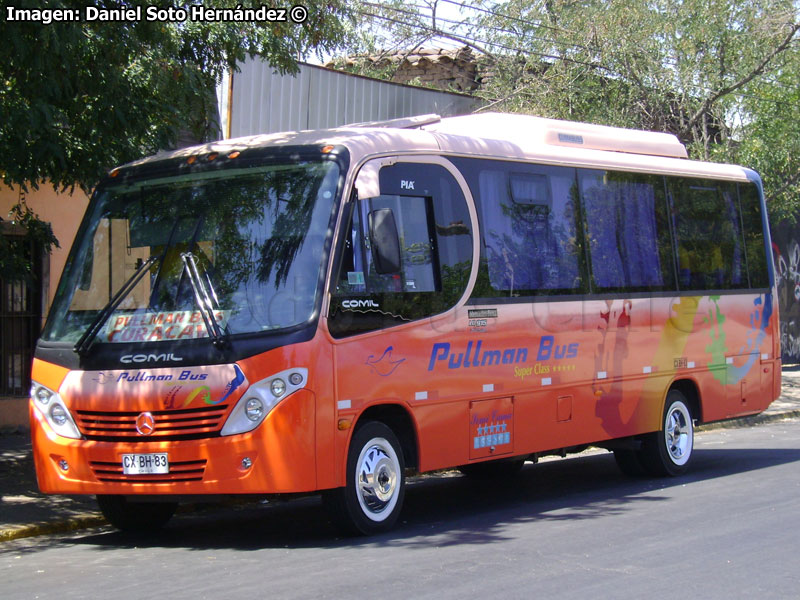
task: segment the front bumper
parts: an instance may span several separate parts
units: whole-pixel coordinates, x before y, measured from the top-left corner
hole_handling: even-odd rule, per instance
[[[40,490],[45,493],[62,494],[185,495],[228,494],[262,494],[307,492],[317,490],[315,450],[315,396],[310,390],[301,389],[284,399],[268,414],[263,423],[252,432],[232,436],[176,441],[107,442],[67,439],[56,434],[32,403],[29,410],[36,471]],[[122,475],[122,454],[141,453],[168,453],[171,473],[164,475]],[[248,469],[242,464],[245,458],[250,458],[251,465]],[[63,470],[64,460],[68,468]]]

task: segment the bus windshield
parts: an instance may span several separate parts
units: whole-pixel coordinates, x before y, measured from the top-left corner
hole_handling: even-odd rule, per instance
[[[198,284],[210,303],[209,312],[224,335],[280,330],[304,323],[312,317],[321,289],[324,244],[329,228],[340,171],[335,161],[318,161],[189,174],[108,186],[96,193],[65,270],[42,339],[53,342],[76,342],[98,318],[96,339],[102,343],[155,342],[209,337],[198,296]],[[142,266],[146,271],[106,317],[99,314]]]

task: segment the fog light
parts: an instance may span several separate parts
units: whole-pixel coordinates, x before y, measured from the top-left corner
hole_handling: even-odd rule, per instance
[[[68,471],[69,467],[68,462],[64,459],[60,459],[58,463],[59,466],[61,470],[65,472]]]
[[[52,420],[56,425],[61,426],[65,425],[67,423],[68,417],[65,409],[59,404],[54,404],[50,409],[49,413]]]
[[[286,389],[286,385],[284,381],[279,378],[275,378],[271,383],[271,390],[273,394],[277,397],[279,397],[283,395]]]
[[[248,457],[244,457],[242,460],[241,464],[243,469],[247,470],[248,469],[252,466],[252,460]]]
[[[299,373],[294,372],[296,373],[292,373],[289,377],[289,380],[292,385],[296,386],[300,385],[303,381],[303,376]]]
[[[261,419],[263,415],[264,409],[263,404],[261,400],[257,398],[251,398],[246,401],[245,412],[247,417],[252,421],[257,421]]]

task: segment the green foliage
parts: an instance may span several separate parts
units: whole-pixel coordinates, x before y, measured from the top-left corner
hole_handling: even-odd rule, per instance
[[[25,204],[24,199],[13,207],[10,213],[10,221],[3,221],[4,226],[10,225],[11,231],[0,231],[0,279],[7,281],[35,279],[39,274],[32,271],[33,259],[32,254],[42,249],[48,253],[52,246],[60,247],[49,223],[44,222]]]
[[[6,20],[6,1],[0,2],[3,18],[0,27],[0,167],[4,183],[35,187],[45,181],[62,188],[77,185],[88,190],[113,166],[173,145],[179,132],[190,130],[198,140],[213,136],[213,88],[226,70],[249,55],[261,55],[279,72],[294,72],[300,57],[333,50],[344,40],[346,21],[351,17],[346,0],[311,0],[302,4],[309,9],[305,23],[204,22],[187,20],[181,23],[137,22],[66,22],[46,24]],[[63,8],[84,10],[87,4],[84,0],[14,1],[16,9]],[[220,0],[196,0],[179,5],[203,4],[207,8],[232,8],[234,4]],[[112,9],[136,5],[125,1],[97,0],[91,6]],[[260,6],[262,2],[244,1],[240,6]]]
[[[493,13],[484,15],[477,27],[490,33],[487,42],[517,50],[493,56],[496,75],[484,89],[484,98],[500,109],[523,110],[545,116],[672,132],[690,146],[694,156],[709,159],[712,145],[726,143],[733,133],[730,113],[741,105],[741,93],[753,79],[780,68],[789,49],[789,41],[798,29],[792,0],[743,1],[717,0],[595,0],[586,2],[510,0],[493,6]]]
[[[374,43],[390,51],[458,42],[481,53],[482,86],[476,93],[486,103],[481,110],[519,112],[563,119],[674,133],[687,145],[691,158],[741,163],[760,171],[774,212],[784,215],[800,207],[800,90],[797,74],[800,69],[800,21],[796,0],[452,0],[427,0],[428,10],[415,17],[397,0],[379,4],[364,2],[361,10],[373,30],[362,32],[359,49]],[[459,5],[459,18],[442,19],[442,8]]]
[[[776,76],[773,81],[759,85],[746,100],[745,109],[749,119],[743,126],[744,134],[738,144],[732,146],[722,158],[750,166],[761,174],[767,195],[771,218],[775,223],[779,219],[794,217],[800,207],[800,89],[796,75],[800,69],[799,61],[791,68],[787,68]]]

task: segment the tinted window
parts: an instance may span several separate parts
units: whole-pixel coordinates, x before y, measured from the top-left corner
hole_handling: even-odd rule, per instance
[[[739,184],[739,190],[743,229],[748,267],[751,287],[758,288],[769,287],[769,279],[763,229],[763,222],[762,207],[757,187],[752,184]]]
[[[441,313],[455,305],[464,293],[470,275],[473,251],[470,218],[465,199],[455,179],[442,166],[401,163],[380,170],[381,196],[357,201],[353,204],[342,255],[340,272],[332,298],[329,326],[333,335],[343,336],[381,328]],[[368,231],[369,213],[379,209],[391,209],[396,223],[401,253],[400,269],[395,273],[378,273],[373,262],[372,245]]]
[[[738,207],[736,184],[697,179],[685,179],[669,178],[673,206],[678,268],[679,290],[707,290],[743,288],[748,286]]]
[[[103,323],[96,339],[105,343],[160,342],[208,338],[183,255],[187,253],[194,257],[220,327],[230,335],[275,331],[310,322],[323,292],[321,281],[326,262],[324,256],[340,172],[336,162],[296,162],[192,173],[111,185],[100,189],[94,198],[57,293],[43,339],[56,342],[76,342],[130,276],[147,260],[155,261]]]
[[[581,232],[579,226],[575,169],[493,161],[461,159],[458,163],[469,182],[477,207],[482,229],[481,271],[473,297],[502,297],[583,292]]]
[[[663,178],[594,170],[579,170],[579,177],[581,196],[585,212],[585,226],[591,266],[593,291],[636,291],[673,289],[674,274],[665,199]]]

